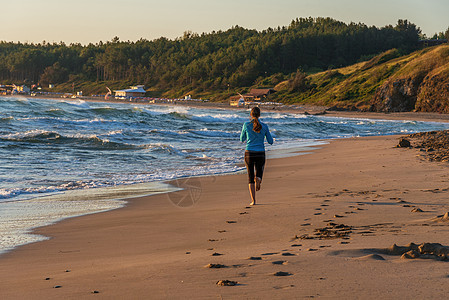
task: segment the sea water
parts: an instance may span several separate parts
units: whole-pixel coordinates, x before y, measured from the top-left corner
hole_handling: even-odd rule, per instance
[[[166,185],[164,181],[191,176],[219,174],[241,171],[244,146],[239,140],[242,124],[249,119],[247,110],[239,110],[177,106],[149,105],[87,102],[80,100],[55,100],[20,97],[0,97],[0,252],[11,249],[18,245],[45,239],[29,233],[32,228],[49,224],[65,218],[123,207],[123,198],[171,191],[173,187]],[[268,157],[286,156],[301,149],[322,144],[324,139],[330,139],[360,136],[403,134],[449,128],[448,123],[357,119],[342,118],[263,111],[261,120],[269,126],[275,141],[274,146],[267,146]]]

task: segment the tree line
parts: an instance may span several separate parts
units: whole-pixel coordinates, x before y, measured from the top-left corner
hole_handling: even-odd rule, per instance
[[[299,18],[292,21],[290,25],[258,31],[235,26],[225,31],[216,31],[200,34],[185,31],[183,36],[173,40],[164,37],[150,41],[143,39],[133,42],[120,40],[116,37],[110,41],[86,45],[43,42],[39,44],[0,42],[0,81],[4,83],[9,82],[40,83],[41,85],[80,81],[94,82],[123,81],[127,83],[141,84],[163,90],[173,90],[187,87],[197,91],[212,90],[222,90],[250,86],[262,78],[273,76],[278,78],[293,73],[300,69],[306,72],[317,70],[325,70],[348,65],[386,50],[396,48],[408,52],[416,49],[421,32],[416,25],[405,20],[399,20],[395,26],[389,25],[380,28],[359,23],[345,23],[329,18]]]

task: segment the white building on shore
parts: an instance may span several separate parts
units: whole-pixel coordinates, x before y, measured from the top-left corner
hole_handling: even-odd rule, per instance
[[[145,86],[143,85],[138,85],[136,86],[131,86],[130,89],[118,90],[114,90],[115,96],[115,98],[124,99],[124,98],[139,97],[144,97],[146,92],[145,90]]]

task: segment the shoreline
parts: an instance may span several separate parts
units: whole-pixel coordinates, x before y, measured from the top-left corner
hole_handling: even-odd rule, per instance
[[[448,293],[445,263],[433,260],[405,261],[396,256],[382,255],[383,261],[377,260],[366,254],[373,248],[427,241],[449,245],[444,222],[435,228],[429,220],[449,210],[444,201],[449,183],[445,178],[448,165],[417,160],[413,149],[394,149],[398,136],[384,136],[333,140],[308,155],[268,160],[263,186],[256,207],[246,208],[249,199],[245,174],[204,177],[189,183],[187,178],[179,182],[192,189],[169,194],[130,199],[127,205],[121,209],[69,219],[35,231],[53,237],[46,241],[23,246],[0,257],[0,296],[5,299],[24,298],[85,298],[95,291],[105,298],[144,298],[150,295],[154,298],[216,297],[281,298],[289,297],[306,298],[314,297],[373,298],[380,296],[408,298],[418,295],[437,297]],[[353,226],[354,232],[346,239],[299,239],[294,237],[313,233],[313,228],[325,226],[331,220]],[[193,200],[192,188],[200,186],[201,192],[192,208],[173,205],[187,195]],[[424,285],[411,287],[403,283],[421,279],[424,273],[433,278]],[[233,287],[219,287],[214,282],[225,279],[237,281],[240,285]],[[229,267],[221,269],[203,268],[209,263],[220,263]],[[423,213],[410,213],[411,206],[423,208]],[[287,272],[287,276],[273,276],[277,271]]]
[[[299,104],[297,105],[284,105],[275,109],[270,109],[268,105],[263,111],[268,112],[278,112],[296,114],[302,114],[307,113],[311,115],[329,117],[355,118],[385,120],[423,121],[434,122],[440,122],[449,123],[449,114],[436,113],[432,112],[394,112],[390,113],[370,112],[344,111],[329,111],[327,106],[317,106],[306,104]],[[34,99],[48,99],[60,101],[75,101],[79,100],[88,102],[101,103],[115,103],[135,105],[154,105],[159,106],[204,108],[209,109],[245,110],[248,109],[243,107],[231,107],[228,103],[208,102],[192,102],[182,101],[174,103],[153,103],[134,101],[117,100],[93,99],[92,97],[71,99],[73,98],[51,97],[41,97],[22,96],[24,97]],[[9,95],[1,97],[15,97],[10,95]]]

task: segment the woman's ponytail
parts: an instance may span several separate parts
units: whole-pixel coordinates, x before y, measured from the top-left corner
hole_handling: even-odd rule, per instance
[[[262,128],[262,126],[259,121],[260,114],[260,110],[259,107],[253,107],[251,110],[251,114],[253,125],[253,131],[257,132],[258,134],[261,130]]]

